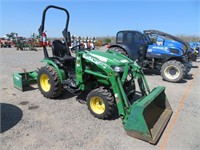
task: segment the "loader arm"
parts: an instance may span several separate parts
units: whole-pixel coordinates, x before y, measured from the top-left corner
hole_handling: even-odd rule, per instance
[[[122,77],[118,76],[120,75],[114,71],[109,65],[94,57],[85,51],[84,52],[80,52],[77,56],[76,69],[76,82],[78,87],[79,85],[83,91],[84,89],[84,81],[83,77],[85,73],[90,74],[96,77],[97,78],[102,78],[105,80],[109,81],[110,84],[112,88],[118,110],[119,115],[123,118],[128,114],[127,110],[131,107],[131,104],[130,104],[127,96],[125,91],[123,87],[125,81],[131,73],[132,79],[136,79],[137,78],[142,82],[138,82],[139,86],[140,86],[140,90],[143,96],[144,96],[151,92],[147,83],[143,72],[140,66],[138,66],[136,62],[131,61],[130,63],[125,63],[124,70]],[[105,72],[105,74],[100,73],[91,71],[90,69],[83,69],[82,62],[83,58],[84,59],[91,62],[91,63],[96,64],[98,68],[99,68]],[[126,57],[120,54],[115,54],[121,56],[127,59]]]
[[[162,133],[170,118],[172,114],[172,110],[165,94],[165,87],[160,86],[155,88],[151,91],[150,90],[143,72],[141,67],[137,65],[137,62],[131,63],[125,65],[125,70],[122,79],[117,78],[117,84],[120,90],[119,92],[121,93],[122,99],[120,100],[124,105],[124,117],[120,112],[120,104],[119,107],[117,102],[119,113],[122,117],[122,121],[124,125],[124,128],[128,135],[147,141],[153,144],[155,144],[158,140]],[[126,69],[130,69],[133,76],[133,78],[138,80],[138,83],[142,97],[137,100],[136,99],[132,105],[131,106],[123,88],[123,79],[127,77],[127,73]]]
[[[89,74],[94,76],[98,79],[99,78],[101,78],[107,81],[109,81],[112,87],[113,92],[117,106],[120,116],[125,116],[125,107],[124,102],[122,97],[122,93],[120,90],[117,80],[118,76],[112,68],[108,65],[97,58],[93,57],[93,56],[86,52],[79,52],[78,56],[77,54],[76,69],[76,84],[81,87],[81,91],[85,89],[84,78],[84,74]],[[96,64],[97,67],[105,71],[105,75],[103,75],[100,73],[91,71],[90,69],[83,69],[82,62],[83,62],[83,58],[84,59],[91,62],[91,63]],[[125,103],[127,103],[126,101]]]
[[[99,78],[109,82],[114,96],[118,111],[119,116],[121,117],[124,128],[128,135],[147,141],[154,144],[157,142],[162,133],[172,114],[172,110],[170,106],[164,91],[165,91],[165,87],[160,87],[154,88],[151,92],[150,90],[143,72],[140,66],[138,66],[136,62],[130,61],[124,64],[124,70],[122,75],[116,72],[105,62],[95,57],[89,53],[85,52],[81,52],[82,54],[77,57],[78,62],[76,62],[76,76],[77,82],[80,86],[83,85],[82,90],[84,90],[84,74],[89,74],[93,76],[98,79]],[[137,78],[141,93],[141,98],[136,100],[131,104],[127,96],[123,85],[128,78],[131,77],[131,80],[136,80]],[[83,69],[82,62],[84,59],[96,65],[96,67],[102,70],[101,72],[94,72],[87,68]],[[121,55],[120,53],[115,55]]]

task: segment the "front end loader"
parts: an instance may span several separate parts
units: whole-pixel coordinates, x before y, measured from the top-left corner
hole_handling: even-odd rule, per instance
[[[40,35],[44,35],[44,23],[46,11],[50,8],[62,10],[67,13],[67,19],[66,26],[63,32],[63,34],[65,41],[64,43],[58,40],[54,40],[52,43],[52,57],[50,57],[46,49],[45,40],[43,44],[44,58],[41,62],[46,62],[47,65],[38,70],[37,79],[38,87],[42,95],[47,98],[57,98],[66,90],[75,95],[78,95],[83,92],[88,93],[86,100],[88,108],[92,115],[100,119],[106,119],[112,117],[115,109],[117,108],[119,116],[121,117],[124,128],[128,135],[155,144],[158,140],[169,120],[172,114],[172,110],[165,94],[165,87],[156,87],[151,92],[141,67],[135,62],[123,55],[110,50],[105,52],[94,50],[91,51],[87,49],[79,49],[76,47],[69,50],[70,38],[70,34],[68,31],[69,14],[66,9],[59,7],[50,5],[43,11],[42,24],[39,29]],[[136,90],[136,80],[137,82],[141,93],[139,99],[135,99],[134,97]],[[76,57],[71,56],[71,51],[75,51]]]

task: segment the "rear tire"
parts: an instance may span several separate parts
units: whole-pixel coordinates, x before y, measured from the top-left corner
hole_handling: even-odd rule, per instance
[[[91,114],[96,117],[100,119],[106,119],[112,116],[116,106],[115,103],[114,98],[111,92],[105,88],[104,87],[100,87],[100,88],[95,89],[91,91],[88,95],[86,99],[88,108]]]
[[[38,75],[37,81],[39,89],[41,93],[44,97],[51,98],[55,98],[59,96],[63,93],[63,88],[60,81],[60,78],[55,68],[51,66],[46,66],[44,67],[43,67],[39,70]]]
[[[168,61],[162,65],[161,70],[161,76],[164,78],[162,79],[170,82],[175,82],[173,83],[180,82],[182,80],[186,73],[186,69],[184,65],[180,62],[175,60],[172,60]]]
[[[123,49],[119,47],[112,47],[109,49],[117,52],[121,54],[127,56],[125,57],[129,57],[126,51]]]

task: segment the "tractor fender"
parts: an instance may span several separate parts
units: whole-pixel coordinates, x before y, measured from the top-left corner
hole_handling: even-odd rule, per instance
[[[135,60],[138,58],[137,56],[140,54],[134,54],[133,50],[132,52],[131,50],[127,45],[121,44],[114,44],[110,46],[109,49],[114,47],[118,47],[123,49],[128,55],[130,59]],[[136,57],[135,57],[135,56],[136,56]]]
[[[171,60],[175,60],[181,62],[183,65],[184,63],[185,68],[186,66],[186,71],[187,73],[191,70],[192,66],[192,62],[186,61],[180,56],[181,57],[172,57],[167,60],[166,61],[166,62]]]
[[[164,54],[161,56],[155,57],[153,58],[158,58],[163,60],[164,62],[172,60],[176,60],[182,63],[184,63],[184,59],[183,56],[178,56],[177,54],[177,56],[170,54]]]
[[[66,79],[65,71],[64,70],[59,68],[58,65],[56,65],[54,61],[48,59],[44,59],[40,62],[45,62],[49,65],[53,66],[56,70],[57,71],[60,78],[61,83],[64,82],[62,81]]]
[[[165,57],[165,61],[175,60],[180,62],[183,63],[183,59],[180,55],[179,57],[177,56],[178,57],[169,56],[171,55]]]

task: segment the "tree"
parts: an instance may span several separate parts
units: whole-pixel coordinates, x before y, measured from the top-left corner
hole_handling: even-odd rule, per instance
[[[105,43],[111,43],[111,39],[110,38],[106,38],[105,41]]]

